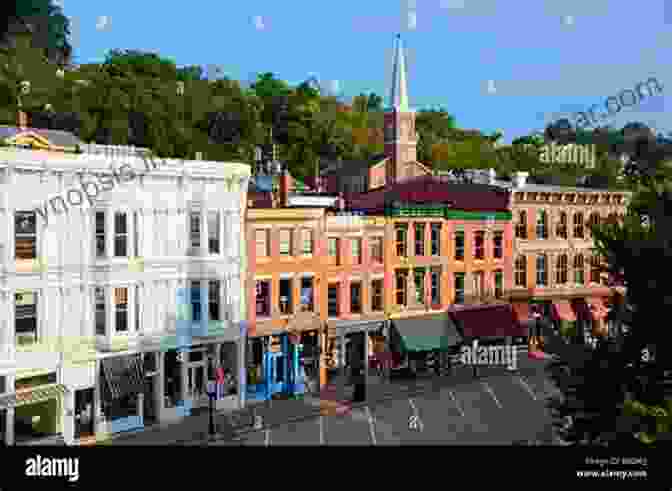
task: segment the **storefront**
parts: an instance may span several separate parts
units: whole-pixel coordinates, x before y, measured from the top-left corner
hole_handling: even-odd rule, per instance
[[[334,361],[327,377],[327,384],[334,386],[339,399],[351,398],[357,402],[366,399],[366,387],[373,382],[372,377],[376,376],[379,372],[370,370],[373,356],[374,340],[376,341],[376,347],[380,347],[380,337],[385,338],[385,323],[382,319],[357,321],[347,320],[329,322],[328,327],[336,335],[332,343],[330,356]]]
[[[138,353],[126,356],[114,356],[100,359],[99,385],[100,389],[101,417],[97,433],[112,434],[144,428],[143,414],[144,406],[145,378],[143,368],[142,354]]]
[[[9,445],[64,444],[62,433],[61,417],[63,413],[63,398],[67,393],[66,387],[57,383],[57,377],[55,371],[48,374],[16,379],[14,392],[6,392],[0,396],[0,411],[4,420],[3,428],[4,440]]]
[[[319,316],[311,312],[301,312],[288,319],[285,328],[272,334],[248,339],[246,360],[247,364],[247,398],[251,400],[268,400],[275,397],[294,396],[319,389],[320,322]]]
[[[437,375],[449,368],[449,357],[456,352],[463,340],[454,321],[447,312],[436,314],[417,316],[391,320],[390,345],[393,351],[401,356],[402,362],[394,372],[401,375],[422,376]]]

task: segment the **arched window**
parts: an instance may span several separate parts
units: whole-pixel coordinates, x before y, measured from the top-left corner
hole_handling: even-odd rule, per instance
[[[556,227],[556,236],[562,238],[567,239],[567,212],[560,212],[559,216],[559,220]]]
[[[545,254],[538,254],[536,262],[536,282],[537,286],[547,286],[547,258]]]
[[[556,277],[556,284],[566,284],[568,280],[568,259],[566,254],[562,254],[557,258]]]
[[[547,225],[547,212],[543,210],[538,210],[537,214],[536,231],[536,239],[546,239],[548,234]]]
[[[584,218],[582,212],[578,212],[574,214],[573,224],[574,222],[574,238],[584,238]]]
[[[616,213],[610,213],[608,216],[608,220],[607,218],[608,223],[613,224],[617,223],[618,219],[618,217]]]
[[[591,229],[600,225],[600,217],[599,213],[595,212],[593,212],[590,216],[589,220],[589,224],[591,228]]]
[[[518,221],[515,228],[516,238],[523,239],[527,239],[527,214],[525,210],[519,211],[518,216]]]
[[[521,255],[516,258],[515,265],[515,285],[518,286],[522,286],[522,287],[526,286],[526,257]]]
[[[574,282],[579,285],[584,285],[584,260],[583,255],[577,254],[574,258]]]

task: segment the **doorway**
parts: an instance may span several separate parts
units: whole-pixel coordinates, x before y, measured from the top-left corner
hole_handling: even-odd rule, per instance
[[[143,403],[143,421],[145,426],[154,424],[158,421],[155,400],[155,376],[146,376],[145,381],[145,387]]]
[[[78,439],[89,437],[94,435],[95,431],[94,426],[93,407],[94,395],[94,391],[93,387],[88,389],[78,390],[75,393],[75,438]]]
[[[192,399],[192,404],[194,408],[208,402],[207,401],[206,384],[206,367],[205,362],[199,362],[188,365],[187,370],[187,396]]]

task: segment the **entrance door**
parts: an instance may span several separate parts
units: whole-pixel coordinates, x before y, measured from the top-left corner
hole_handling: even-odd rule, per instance
[[[95,433],[94,426],[93,399],[94,401],[94,388],[79,390],[75,391],[75,438],[78,439],[93,435]]]
[[[145,426],[153,424],[157,421],[155,398],[155,376],[150,376],[145,378],[145,388],[143,404],[143,418]]]
[[[187,395],[191,398],[194,407],[201,405],[205,402],[207,403],[206,382],[206,369],[205,364],[201,363],[189,365],[188,368],[187,379]]]
[[[267,372],[266,377],[268,386],[269,396],[277,393],[281,393],[285,391],[287,379],[287,359],[284,353],[280,352],[265,352]]]

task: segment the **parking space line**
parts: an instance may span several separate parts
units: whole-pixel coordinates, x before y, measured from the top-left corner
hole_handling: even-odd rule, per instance
[[[530,386],[527,383],[522,376],[515,377],[519,382],[522,387],[527,391],[534,401],[537,401],[537,398]]]
[[[491,396],[497,405],[501,410],[502,406],[501,404],[495,395],[494,392],[490,386],[484,382],[481,382],[485,389]]]
[[[463,417],[465,416],[463,411],[453,392],[451,391],[449,391],[449,393],[460,415]]]
[[[320,437],[320,445],[324,445],[324,417],[322,416],[319,417]]]
[[[409,398],[408,400],[412,410],[414,418],[417,423],[418,427],[421,432],[424,431],[424,425],[420,417],[419,412],[415,404],[414,403],[413,399]]]
[[[369,406],[366,406],[366,412],[368,417],[370,434],[373,445],[376,447],[377,443],[375,435],[375,429],[373,416],[370,410]]]
[[[271,431],[270,429],[266,429],[265,432],[265,445],[266,447],[270,446],[271,442]]]

